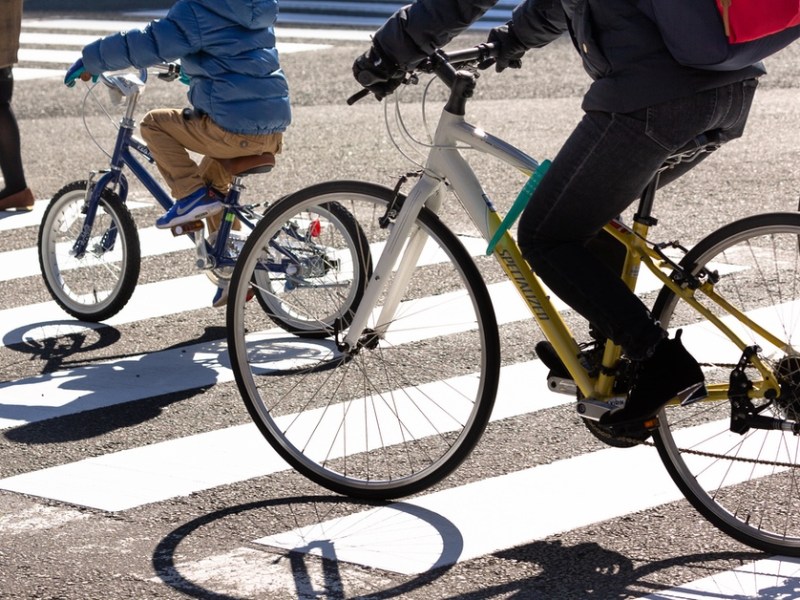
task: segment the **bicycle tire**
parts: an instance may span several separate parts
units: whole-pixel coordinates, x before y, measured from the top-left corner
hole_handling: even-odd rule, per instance
[[[283,329],[298,336],[323,338],[333,335],[336,327],[344,328],[349,326],[352,316],[360,301],[372,272],[372,262],[366,237],[352,214],[337,202],[326,202],[312,207],[308,214],[296,214],[291,223],[295,228],[277,231],[273,240],[274,245],[272,255],[275,261],[285,263],[283,270],[255,270],[253,278],[255,297],[268,316]],[[343,249],[349,249],[350,258],[343,261],[353,266],[352,270],[334,264],[341,258],[327,256],[327,248],[337,248],[337,257]],[[329,294],[319,295],[321,287],[342,297],[339,303],[327,303]],[[291,202],[303,203],[305,195],[300,191]],[[293,275],[286,272],[289,268],[297,269]]]
[[[323,183],[298,192],[273,206],[250,236],[234,270],[227,314],[229,351],[237,385],[251,417],[276,452],[301,474],[336,493],[368,499],[390,499],[420,492],[445,478],[469,455],[481,437],[490,416],[498,384],[500,364],[499,335],[491,300],[477,267],[457,237],[429,210],[423,209],[415,223],[429,238],[386,336],[361,346],[357,352],[342,354],[334,340],[288,338],[268,331],[265,315],[246,300],[261,249],[298,208],[336,201],[355,217],[376,254],[391,230],[378,224],[394,194],[392,190],[374,184],[344,181]]]
[[[138,234],[133,217],[118,195],[109,189],[102,190],[91,236],[85,253],[79,258],[69,254],[81,232],[84,221],[82,212],[89,183],[84,180],[70,183],[60,189],[47,206],[40,227],[38,239],[39,263],[46,287],[53,298],[67,313],[83,321],[98,322],[117,314],[128,302],[137,284],[140,270],[141,256]]]
[[[731,431],[731,403],[726,399],[664,408],[659,415],[660,425],[653,438],[661,458],[675,483],[698,512],[723,532],[742,543],[770,553],[800,556],[800,489],[796,480],[800,463],[800,437],[787,431],[755,429],[742,434]],[[695,276],[706,266],[720,276],[714,287],[716,292],[795,348],[800,347],[800,313],[797,302],[800,279],[800,213],[771,213],[749,217],[730,224],[702,239],[683,259],[680,264]],[[667,288],[663,288],[654,306],[654,316],[666,327],[683,329],[682,341],[702,366],[708,386],[727,385],[732,371],[743,352]],[[729,319],[745,343],[760,346],[759,356],[769,364],[780,379],[782,392],[776,402],[758,401],[763,415],[800,421],[800,360]],[[761,380],[760,374],[751,365],[745,371],[751,381]]]

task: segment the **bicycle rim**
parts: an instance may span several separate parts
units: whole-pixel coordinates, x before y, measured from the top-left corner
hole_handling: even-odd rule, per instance
[[[368,242],[352,214],[337,201],[310,205],[302,204],[283,217],[284,226],[276,229],[270,243],[262,248],[262,267],[253,272],[253,289],[259,303],[274,322],[287,331],[303,336],[326,337],[333,335],[335,327],[347,327],[371,274],[372,265]]]
[[[679,488],[700,513],[724,532],[747,545],[769,552],[800,556],[800,437],[788,431],[752,429],[742,434],[731,431],[731,405],[727,399],[666,408],[660,415],[661,425],[654,438],[662,459]],[[715,291],[790,346],[779,348],[728,316],[725,321],[747,345],[759,345],[759,354],[780,378],[782,391],[777,401],[753,400],[755,406],[763,407],[762,416],[800,421],[800,361],[796,355],[800,347],[800,214],[778,213],[747,218],[725,227],[702,240],[682,261],[695,275],[704,266],[720,275]],[[665,288],[658,300],[653,314],[671,329],[683,328],[683,343],[703,367],[708,389],[727,387],[732,370],[742,356],[742,350]],[[761,381],[762,376],[750,365],[744,370],[750,381]],[[706,298],[703,305],[712,306]]]
[[[92,230],[83,253],[75,255],[75,244],[81,235],[85,220],[84,208],[87,189],[87,181],[77,181],[66,186],[56,193],[45,212],[39,232],[39,259],[45,283],[55,301],[68,313],[82,320],[99,321],[114,315],[128,302],[138,280],[140,261],[139,241],[134,221],[127,209],[112,191],[105,189],[101,193]]]
[[[236,266],[232,282],[233,298],[228,307],[229,347],[236,380],[251,416],[275,450],[302,474],[338,493],[375,499],[399,497],[423,490],[444,478],[466,458],[481,436],[490,415],[499,376],[499,338],[489,295],[476,267],[458,240],[429,211],[422,212],[416,223],[429,238],[385,337],[346,355],[339,350],[334,339],[292,338],[270,328],[269,317],[253,302],[247,302],[245,288],[252,281],[265,246],[298,210],[335,202],[354,215],[369,244],[370,253],[376,261],[391,228],[381,228],[378,222],[393,194],[387,188],[358,182],[332,182],[306,189],[275,204],[251,235]]]

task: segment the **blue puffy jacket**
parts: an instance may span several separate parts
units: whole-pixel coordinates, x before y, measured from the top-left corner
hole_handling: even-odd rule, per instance
[[[234,133],[263,134],[285,131],[291,120],[288,85],[280,67],[273,28],[278,10],[277,0],[179,0],[171,8],[165,18],[153,21],[142,30],[133,30],[108,36],[86,46],[83,50],[83,62],[88,73],[98,73],[131,67],[142,68],[159,63],[181,60],[182,69],[190,78],[189,100],[194,107],[205,112],[221,127]]]

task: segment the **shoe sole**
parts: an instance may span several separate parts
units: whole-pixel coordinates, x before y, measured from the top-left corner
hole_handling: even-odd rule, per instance
[[[637,429],[651,429],[643,427],[643,423],[654,419],[660,411],[666,404],[649,414],[619,421],[610,422],[604,421],[601,417],[599,424],[616,432],[622,429],[628,429],[632,428]],[[677,398],[682,406],[698,401],[707,396],[707,393],[694,396],[697,391],[705,387],[703,382],[692,385],[677,393],[672,399]],[[606,413],[611,416],[617,412]],[[625,410],[623,408],[618,410]]]
[[[188,212],[183,215],[177,216],[168,223],[164,224],[160,224],[156,221],[155,227],[161,229],[170,229],[176,226],[203,219],[223,211],[223,207],[220,203],[214,207],[199,207]]]

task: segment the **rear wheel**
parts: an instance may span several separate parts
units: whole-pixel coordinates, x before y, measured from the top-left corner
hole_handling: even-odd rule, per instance
[[[338,202],[309,203],[301,191],[281,206],[294,205],[280,217],[284,221],[282,227],[276,228],[269,244],[264,246],[260,262],[263,268],[256,269],[253,274],[255,297],[268,316],[283,329],[300,336],[325,338],[333,335],[335,327],[347,327],[361,298],[372,269],[372,260],[367,239],[352,214]]]
[[[727,396],[730,376],[744,352],[672,292],[664,288],[653,311],[665,327],[683,329],[682,342],[701,364],[711,396],[706,401],[663,409],[660,415],[661,426],[653,436],[665,465],[682,492],[704,517],[730,536],[753,547],[772,553],[800,555],[800,436],[790,431],[751,428],[743,433],[731,432],[731,405]],[[754,216],[728,225],[699,242],[681,262],[692,274],[706,281],[718,277],[713,290],[782,342],[771,343],[752,329],[726,316],[699,291],[694,294],[713,314],[721,316],[746,344],[759,346],[759,356],[770,366],[780,382],[780,397],[771,401],[762,397],[751,400],[762,417],[800,423],[800,242],[800,214],[777,213]],[[749,381],[758,384],[764,377],[749,363],[743,370]]]

